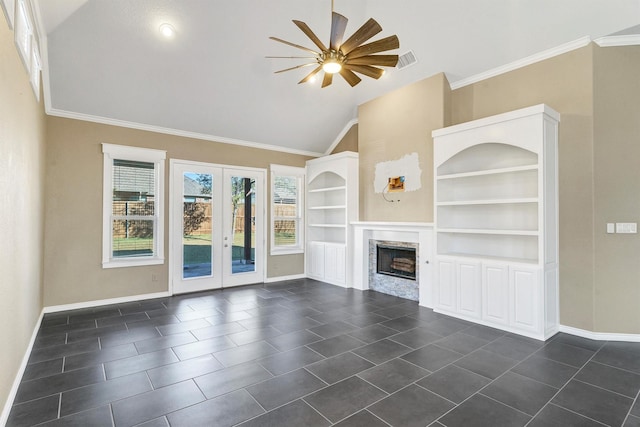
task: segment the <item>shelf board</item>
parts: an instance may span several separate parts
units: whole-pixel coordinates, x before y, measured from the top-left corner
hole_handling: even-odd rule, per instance
[[[536,197],[532,198],[520,198],[498,199],[480,199],[476,200],[454,201],[449,201],[437,202],[435,206],[459,206],[482,205],[509,204],[515,204],[536,203],[540,200]]]
[[[346,224],[308,224],[309,227],[328,228],[346,228]]]
[[[453,252],[440,252],[436,255],[438,256],[470,258],[481,260],[495,261],[502,262],[515,263],[519,263],[533,265],[538,265],[537,259],[516,258],[510,257],[506,257],[490,256],[478,254],[457,253]]]
[[[346,209],[346,206],[344,205],[338,205],[334,206],[318,206],[308,207],[309,210],[331,210]]]
[[[469,172],[450,174],[446,174],[437,176],[436,179],[439,180],[453,179],[471,177],[486,175],[490,175],[508,173],[524,171],[535,170],[539,169],[536,163],[535,165],[528,165],[513,167],[493,169],[482,170]]]
[[[346,190],[346,186],[338,186],[336,187],[328,187],[324,188],[312,189],[308,190],[309,193],[315,193],[326,192],[335,191]]]
[[[503,235],[526,236],[538,236],[539,232],[536,230],[519,230],[497,229],[480,229],[458,228],[437,228],[436,232],[440,233],[461,234],[472,234],[495,235]]]

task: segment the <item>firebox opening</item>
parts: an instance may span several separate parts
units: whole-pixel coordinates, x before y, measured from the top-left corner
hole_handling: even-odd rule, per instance
[[[377,273],[416,281],[416,248],[410,248],[382,245],[378,244],[376,248],[377,252]]]

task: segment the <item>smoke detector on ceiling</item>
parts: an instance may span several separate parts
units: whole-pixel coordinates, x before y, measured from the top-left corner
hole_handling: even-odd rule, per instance
[[[411,66],[417,63],[417,59],[415,55],[412,50],[409,50],[409,51],[399,56],[397,65],[397,69],[403,69]]]

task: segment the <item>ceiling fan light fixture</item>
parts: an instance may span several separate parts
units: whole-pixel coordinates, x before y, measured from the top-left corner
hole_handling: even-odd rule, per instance
[[[333,74],[338,73],[342,69],[342,65],[344,61],[345,57],[340,51],[330,50],[325,52],[321,55],[322,63],[321,61],[322,67],[325,73]]]
[[[334,74],[338,72],[342,69],[342,65],[337,61],[332,59],[325,61],[322,66],[323,70],[327,73]]]

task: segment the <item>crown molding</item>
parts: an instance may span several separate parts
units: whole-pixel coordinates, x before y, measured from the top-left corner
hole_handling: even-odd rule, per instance
[[[640,45],[640,33],[635,35],[627,35],[607,36],[596,39],[594,41],[598,46],[603,47],[614,47],[625,46]]]
[[[138,123],[73,112],[53,108],[49,108],[45,110],[48,115],[103,124],[146,131],[176,136],[196,139],[265,150],[280,152],[313,157],[320,157],[324,155],[323,153],[295,149],[267,144],[253,142],[218,136],[186,131]]]
[[[342,130],[338,135],[334,141],[325,152],[324,155],[328,155],[332,153],[332,152],[341,141],[350,129],[356,124],[358,124],[358,119],[352,119],[346,124]]]
[[[510,63],[475,75],[455,82],[451,83],[451,89],[454,90],[493,77],[533,64],[545,60],[588,45],[591,41],[589,35],[581,38],[535,54]]]

